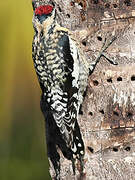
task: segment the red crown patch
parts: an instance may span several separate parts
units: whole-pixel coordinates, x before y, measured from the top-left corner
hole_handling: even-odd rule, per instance
[[[45,14],[46,15],[51,13],[53,9],[53,6],[49,5],[45,5],[43,6],[39,6],[39,7],[35,9],[35,15],[40,15],[40,16]]]

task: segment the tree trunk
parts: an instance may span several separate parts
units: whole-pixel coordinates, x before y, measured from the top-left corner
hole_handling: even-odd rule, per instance
[[[82,45],[87,58],[91,61],[95,60],[99,53],[105,39],[105,38],[110,39],[114,36],[118,36],[116,40],[107,50],[108,57],[114,59],[119,64],[116,66],[112,65],[107,62],[105,58],[102,59],[91,76],[89,78],[87,92],[82,106],[82,110],[79,118],[79,122],[85,145],[85,177],[82,179],[91,180],[135,180],[135,103],[135,28],[134,20],[135,16],[135,4],[134,0],[75,0],[53,0],[57,8],[58,20],[61,25],[71,30],[75,35]],[[61,179],[64,180],[78,179],[79,175],[79,170],[74,177],[73,175],[71,162],[63,158],[61,152]],[[51,164],[50,173],[53,179],[54,176],[54,171]]]

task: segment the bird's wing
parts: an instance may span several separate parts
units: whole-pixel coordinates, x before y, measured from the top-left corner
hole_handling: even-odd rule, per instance
[[[79,68],[79,57],[78,50],[75,44],[67,35],[63,35],[60,41],[59,42],[59,46],[62,47],[61,52],[59,57],[60,59],[64,59],[64,63],[63,65],[65,69],[64,70],[65,74],[63,75],[63,79],[66,79],[62,81],[61,82],[59,86],[55,86],[54,89],[52,87],[51,94],[54,96],[50,99],[53,99],[53,102],[51,102],[51,107],[55,121],[60,130],[61,133],[68,144],[70,146],[72,145],[73,139],[73,133],[77,119],[79,108],[78,94]],[[58,51],[60,50],[59,48]]]

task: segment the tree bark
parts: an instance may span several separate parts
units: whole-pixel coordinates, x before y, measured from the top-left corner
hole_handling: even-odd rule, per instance
[[[79,118],[79,122],[85,145],[85,175],[83,179],[90,180],[135,180],[135,89],[135,25],[134,21],[135,17],[135,2],[130,0],[72,0],[53,0],[54,4],[56,5],[58,17],[58,22],[63,26],[71,30],[75,35],[82,45],[85,54],[89,61],[95,60],[99,53],[105,38],[109,39],[114,36],[118,36],[116,40],[107,50],[108,57],[114,59],[118,62],[117,66],[112,65],[107,62],[105,58],[102,59],[91,76],[89,78],[87,92],[82,106],[82,110]],[[61,156],[61,179],[64,180],[79,179],[79,170],[74,177],[73,175],[71,162],[65,159],[60,152]],[[51,164],[50,173],[53,179],[54,175],[54,171]]]

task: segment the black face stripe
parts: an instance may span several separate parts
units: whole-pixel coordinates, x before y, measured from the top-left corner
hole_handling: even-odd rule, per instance
[[[44,15],[46,14],[43,15],[39,16],[41,15],[36,15],[36,16],[42,25],[43,21],[45,21],[48,17],[48,15]]]

